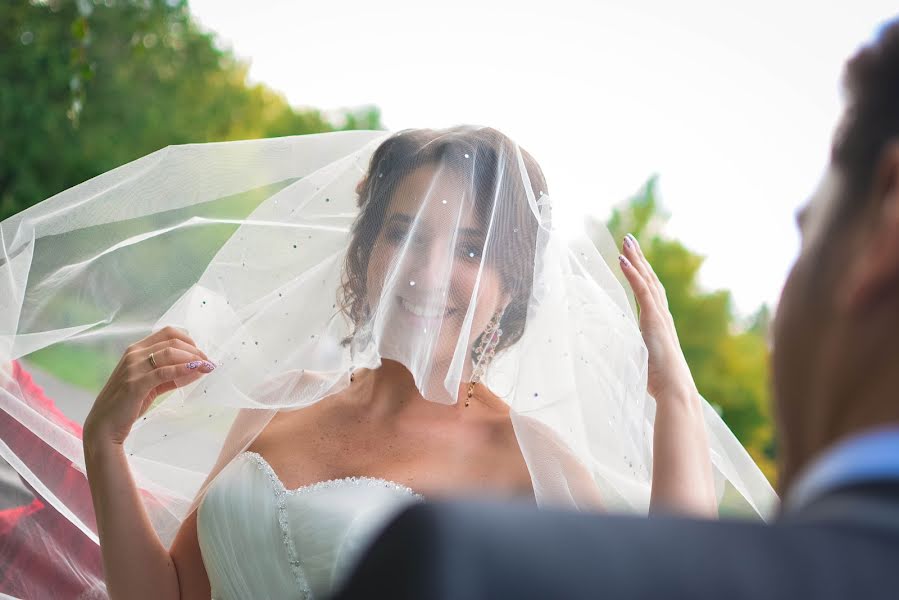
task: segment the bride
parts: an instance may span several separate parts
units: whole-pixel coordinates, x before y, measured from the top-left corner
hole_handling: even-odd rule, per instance
[[[337,587],[382,524],[409,503],[461,495],[498,495],[584,510],[668,511],[706,517],[717,516],[722,495],[762,515],[774,499],[770,487],[696,389],[680,348],[663,289],[634,238],[626,237],[613,267],[588,239],[564,237],[553,224],[549,193],[540,168],[530,155],[493,128],[460,127],[443,130],[411,130],[392,135],[366,132],[170,148],[64,193],[15,223],[18,228],[73,250],[29,284],[33,318],[58,290],[93,294],[100,310],[88,327],[44,327],[44,343],[108,335],[122,340],[148,322],[154,333],[128,344],[84,421],[83,456],[68,456],[87,473],[94,509],[84,526],[98,536],[109,597],[197,598],[324,597]],[[147,268],[139,289],[102,279],[137,265]],[[231,226],[213,252],[198,251],[208,230]],[[227,204],[253,205],[249,217],[234,219]],[[625,279],[639,304],[639,320],[620,281]],[[101,215],[90,203],[105,202],[112,213]],[[88,233],[103,241],[85,251]]]

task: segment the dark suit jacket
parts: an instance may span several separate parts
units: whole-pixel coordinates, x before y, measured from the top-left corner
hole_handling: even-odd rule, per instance
[[[709,521],[662,517],[645,518],[593,515],[536,509],[531,506],[494,503],[446,503],[415,506],[399,516],[376,542],[337,598],[341,600],[380,598],[444,600],[517,599],[742,599],[899,599],[899,481],[858,486],[829,493],[795,514],[783,515],[772,524],[731,520]]]

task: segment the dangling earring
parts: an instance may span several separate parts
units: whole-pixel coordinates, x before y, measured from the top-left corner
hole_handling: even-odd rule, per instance
[[[499,326],[502,315],[502,311],[498,311],[493,316],[482,334],[479,345],[474,352],[476,356],[476,363],[468,385],[465,407],[470,406],[470,402],[473,395],[474,386],[479,382],[489,364],[493,358],[501,336],[503,332]]]

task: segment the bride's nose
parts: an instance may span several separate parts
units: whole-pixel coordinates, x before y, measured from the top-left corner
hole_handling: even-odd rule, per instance
[[[447,244],[437,240],[430,240],[412,252],[409,274],[410,281],[409,285],[415,287],[421,292],[442,292],[448,287],[452,266],[450,259],[450,250]]]

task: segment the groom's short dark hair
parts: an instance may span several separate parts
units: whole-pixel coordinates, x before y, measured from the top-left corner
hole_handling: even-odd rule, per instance
[[[853,218],[864,211],[866,198],[872,192],[871,188],[880,156],[890,142],[899,142],[899,18],[894,18],[882,27],[874,41],[860,50],[847,64],[844,77],[844,87],[848,96],[847,105],[842,123],[835,136],[832,152],[832,163],[843,175],[846,185],[840,221]]]

